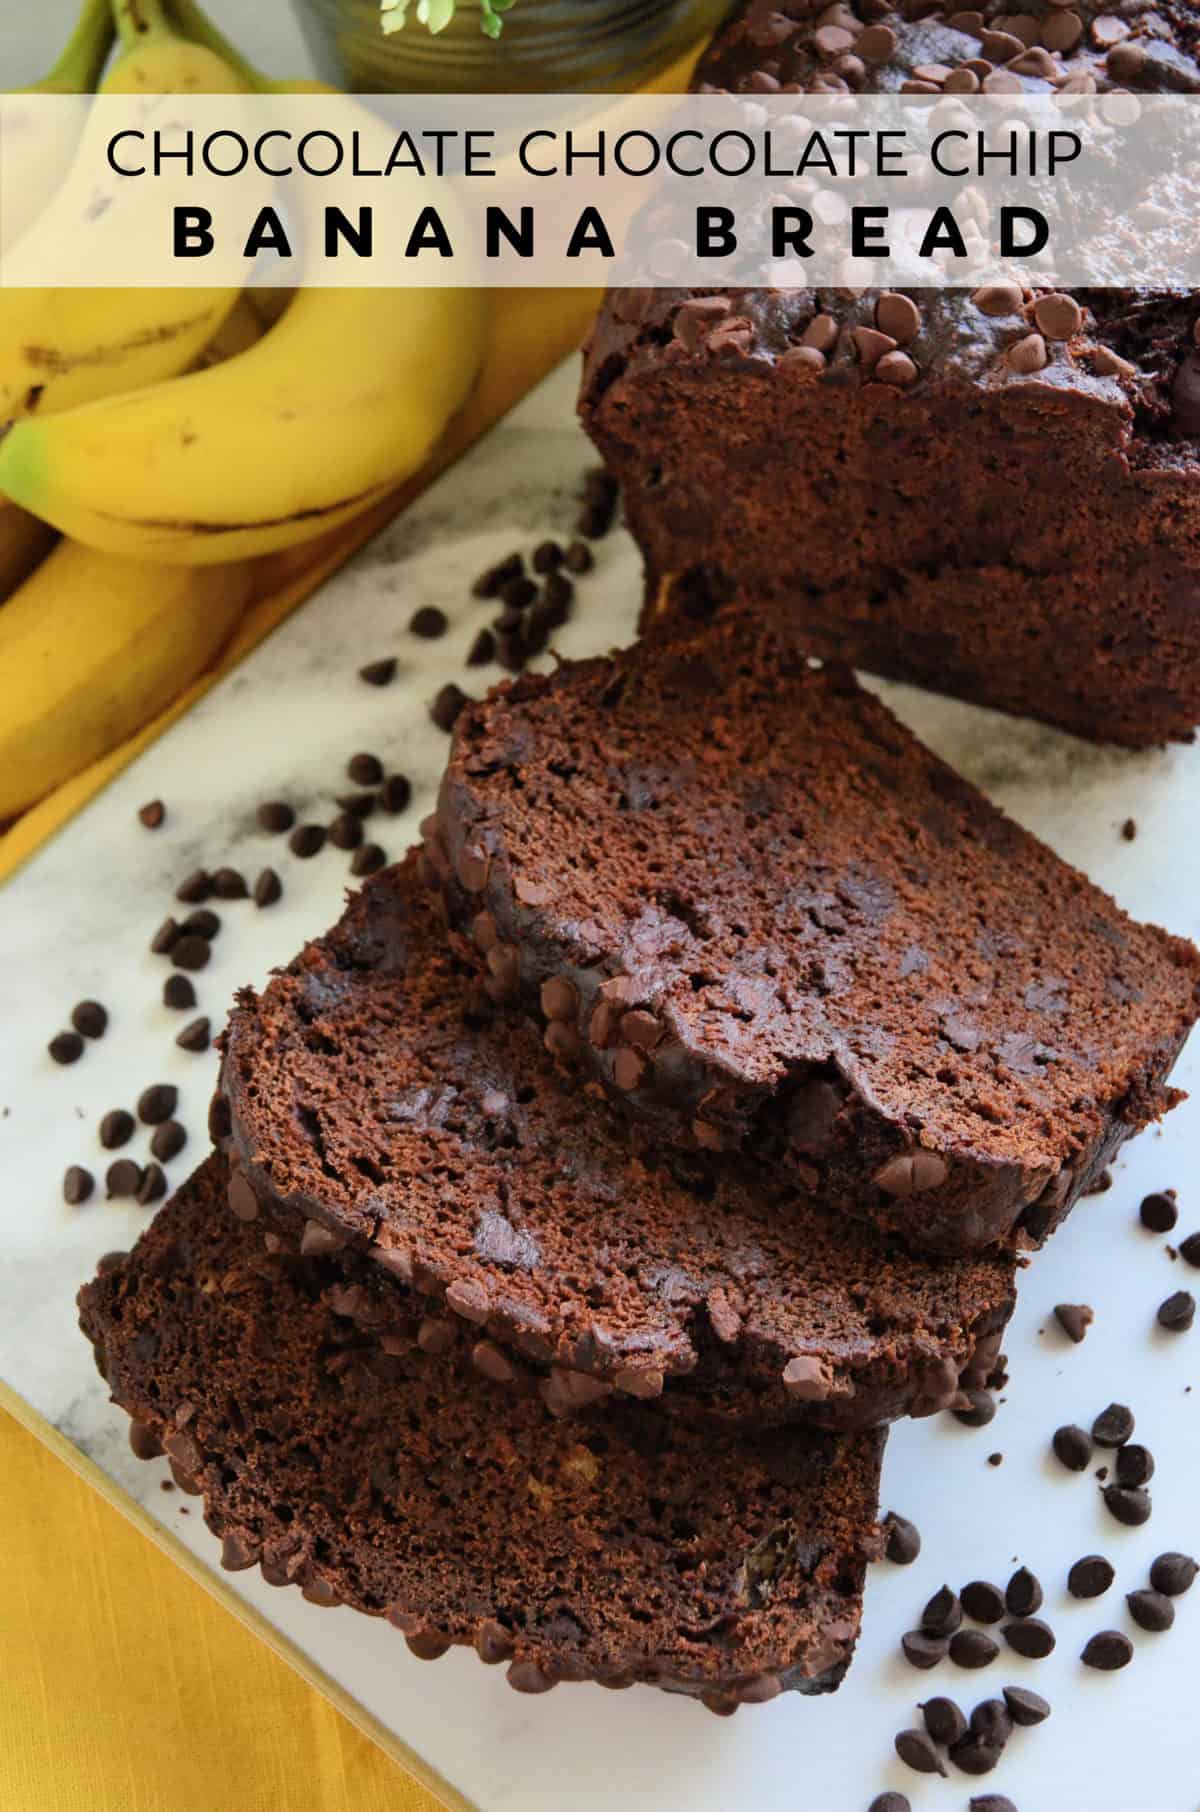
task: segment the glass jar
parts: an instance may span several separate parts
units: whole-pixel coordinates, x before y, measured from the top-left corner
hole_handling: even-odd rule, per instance
[[[496,41],[482,34],[477,0],[460,0],[455,15],[443,32],[434,36],[416,19],[416,0],[411,0],[407,25],[389,36],[381,31],[378,0],[293,0],[300,22],[321,77],[356,92],[626,92],[643,84],[715,30],[731,0],[516,0]]]

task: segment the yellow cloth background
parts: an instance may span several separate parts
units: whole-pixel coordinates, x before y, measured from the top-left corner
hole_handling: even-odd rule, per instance
[[[437,1812],[439,1802],[17,1422],[0,1412],[0,1812]],[[578,344],[595,309],[595,295],[584,291],[507,291],[494,294],[488,354],[481,382],[434,466],[449,462]],[[336,536],[323,546],[280,559],[215,673],[195,687],[137,737],[65,785],[0,837],[0,880],[10,873],[223,672],[239,660],[346,557],[355,537]],[[666,93],[685,88],[693,57],[687,57],[652,85]]]

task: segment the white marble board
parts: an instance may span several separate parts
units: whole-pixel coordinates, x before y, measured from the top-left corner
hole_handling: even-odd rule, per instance
[[[1008,1346],[1013,1380],[990,1428],[970,1432],[948,1417],[898,1427],[888,1449],[883,1500],[919,1522],[925,1549],[914,1568],[876,1567],[868,1584],[864,1635],[847,1684],[831,1699],[785,1698],[727,1721],[645,1688],[617,1695],[574,1686],[528,1700],[464,1651],[421,1665],[389,1627],[269,1589],[254,1572],[220,1580],[480,1812],[633,1812],[860,1812],[883,1786],[903,1787],[920,1812],[965,1808],[972,1792],[1003,1791],[1025,1812],[1194,1812],[1200,1799],[1195,1686],[1200,1658],[1200,1586],[1179,1604],[1175,1631],[1157,1638],[1136,1632],[1122,1602],[1160,1550],[1200,1546],[1200,1387],[1200,1329],[1173,1338],[1155,1328],[1154,1309],[1168,1292],[1200,1280],[1137,1224],[1137,1203],[1149,1188],[1179,1188],[1182,1235],[1200,1227],[1200,1099],[1130,1147],[1109,1193],[1086,1202],[1026,1273]],[[175,1183],[199,1157],[216,1060],[174,1048],[182,1018],[160,1005],[165,963],[146,948],[179,879],[195,865],[277,866],[286,892],[275,908],[218,904],[225,924],[197,990],[217,1026],[237,985],[257,981],[338,914],[349,858],[331,849],[304,863],[255,828],[254,804],[275,795],[328,822],[347,756],[369,748],[414,780],[414,803],[402,819],[372,821],[394,856],[413,840],[440,771],[446,741],[427,719],[426,703],[445,679],[464,679],[464,654],[489,609],[469,596],[469,582],[485,563],[570,524],[574,489],[592,457],[573,419],[574,361],[570,361],[31,861],[0,893],[0,1379],[212,1570],[217,1557],[194,1502],[161,1490],[163,1463],[138,1464],[75,1325],[74,1293],[104,1251],[131,1243],[147,1211],[101,1197],[72,1211],[60,1199],[62,1169],[76,1160],[103,1174],[96,1121],[156,1079],[177,1081],[191,1144],[170,1168]],[[1200,935],[1200,747],[1130,757],[900,687],[885,688],[894,707],[931,744],[1135,912]],[[1041,1576],[1059,1648],[1040,1664],[1005,1656],[986,1672],[916,1674],[897,1658],[897,1640],[942,1580],[1006,1579],[1019,1558]],[[891,1738],[931,1693],[948,1692],[969,1706],[1011,1680],[1037,1686],[1055,1706],[1050,1723],[1016,1735],[999,1770],[985,1782],[919,1779],[894,1761]],[[1070,1477],[1046,1456],[1050,1432],[1064,1420],[1087,1422],[1112,1398],[1128,1402],[1158,1460],[1152,1522],[1133,1531],[1110,1520],[1092,1476]],[[633,544],[614,532],[558,645],[568,656],[604,649],[632,631],[640,580]],[[71,1069],[50,1062],[45,1043],[81,996],[100,997],[113,1013],[108,1035]],[[1136,1636],[1135,1663],[1118,1676],[1090,1674],[1077,1660],[1087,1635],[1108,1626]],[[1116,1588],[1090,1606],[1066,1599],[1066,1568],[1087,1551],[1104,1551],[1119,1569]],[[1050,1313],[1059,1300],[1093,1303],[1097,1320],[1083,1346],[1071,1347]],[[422,643],[405,630],[420,603],[438,603],[452,620],[444,640]],[[362,661],[395,651],[402,659],[396,683],[376,691],[355,678]],[[152,834],[137,822],[138,805],[163,797],[168,821]],[[1198,1087],[1195,1040],[1178,1077]],[[1139,824],[1134,843],[1119,834],[1127,817]],[[129,1153],[147,1157],[144,1131]]]

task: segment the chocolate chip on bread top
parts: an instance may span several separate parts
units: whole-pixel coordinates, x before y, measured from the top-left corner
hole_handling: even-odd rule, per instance
[[[459,1343],[479,1370],[564,1412],[627,1395],[660,1400],[659,1412],[702,1421],[806,1421],[856,1427],[949,1407],[992,1374],[1013,1300],[1013,1257],[1003,1252],[939,1261],[912,1255],[875,1227],[809,1201],[796,1171],[770,1174],[721,1153],[656,1151],[604,1102],[602,1089],[545,1049],[543,1023],[492,1003],[446,931],[437,896],[420,886],[413,860],[370,881],[329,935],[310,944],[261,994],[243,993],[227,1034],[215,1126],[230,1164],[229,1209],[301,1254],[339,1253],[350,1312],[370,1326],[387,1313],[433,1317],[426,1336],[440,1347]],[[400,1289],[427,1299],[425,1310],[393,1302]]]
[[[949,1253],[1038,1244],[1103,1170],[1123,1140],[1177,1100],[1166,1079],[1199,1008],[1200,956],[1190,943],[1135,920],[927,750],[846,672],[813,669],[772,622],[731,609],[702,631],[657,633],[629,650],[502,686],[460,718],[436,816],[426,823],[426,876],[448,899],[452,924],[484,970],[488,994],[541,1007],[547,1051],[579,1091],[595,1078],[660,1140],[711,1153],[739,1152],[792,1177],[820,1203],[926,1248]]]
[[[1095,288],[1069,294],[992,280],[972,289],[612,290],[590,337],[580,401],[583,421],[623,488],[626,518],[647,561],[647,616],[675,606],[702,611],[736,591],[765,602],[810,652],[1061,726],[1085,737],[1139,747],[1189,738],[1200,719],[1200,303],[1194,293]],[[745,94],[869,92],[976,93],[1200,92],[1200,17],[1192,4],[988,4],[968,11],[933,3],[755,4],[739,8],[699,64],[697,87]],[[1153,221],[1106,222],[1130,264]]]

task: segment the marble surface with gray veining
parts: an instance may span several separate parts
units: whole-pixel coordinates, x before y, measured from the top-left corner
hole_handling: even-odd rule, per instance
[[[873,1570],[859,1655],[842,1692],[828,1701],[785,1698],[725,1722],[646,1688],[619,1695],[572,1686],[524,1699],[463,1651],[421,1665],[391,1629],[343,1610],[321,1611],[245,1572],[226,1581],[485,1812],[607,1812],[614,1806],[669,1812],[861,1812],[884,1786],[903,1788],[923,1812],[964,1808],[972,1792],[1005,1791],[1023,1812],[1195,1812],[1194,1683],[1200,1658],[1200,1588],[1181,1602],[1172,1634],[1138,1634],[1123,1606],[1159,1550],[1200,1544],[1200,1330],[1172,1338],[1153,1324],[1158,1301],[1199,1278],[1137,1224],[1137,1202],[1149,1188],[1179,1188],[1182,1235],[1200,1228],[1200,1102],[1191,1102],[1128,1150],[1110,1193],[1086,1202],[1026,1274],[1008,1348],[1013,1378],[991,1427],[971,1432],[947,1417],[899,1427],[888,1446],[884,1503],[917,1519],[926,1545],[914,1568]],[[0,1377],[212,1567],[217,1556],[194,1501],[160,1490],[163,1463],[137,1464],[75,1324],[74,1293],[102,1253],[133,1241],[148,1211],[102,1196],[72,1210],[60,1198],[63,1168],[76,1161],[103,1175],[97,1120],[156,1080],[176,1082],[190,1144],[169,1168],[174,1183],[199,1159],[216,1058],[182,1053],[173,1041],[186,1017],[161,1006],[165,962],[146,948],[180,878],[194,866],[277,867],[286,892],[277,906],[214,902],[224,924],[196,990],[216,1029],[238,984],[257,982],[338,914],[350,858],[331,848],[303,863],[255,826],[256,802],[283,796],[306,818],[328,823],[350,754],[371,749],[414,781],[413,805],[402,817],[370,822],[391,856],[403,852],[430,802],[447,746],[426,712],[439,685],[464,676],[464,655],[490,608],[469,596],[470,581],[485,563],[571,525],[574,491],[592,456],[573,419],[574,365],[565,366],[57,837],[0,894]],[[1200,934],[1200,748],[1130,756],[894,686],[888,700],[941,753],[1137,913]],[[941,1581],[1006,1580],[1019,1558],[1042,1577],[1058,1650],[1039,1664],[1006,1653],[984,1673],[915,1674],[896,1657],[897,1640]],[[949,1693],[968,1707],[1009,1681],[1037,1686],[1055,1705],[1048,1725],[1018,1734],[989,1782],[906,1778],[891,1740],[931,1693]],[[1127,1531],[1106,1516],[1094,1477],[1066,1475],[1046,1455],[1050,1432],[1062,1421],[1089,1421],[1112,1398],[1131,1404],[1158,1462],[1151,1524]],[[556,638],[563,655],[590,653],[627,637],[637,614],[638,560],[623,531],[603,542],[574,619]],[[73,1068],[56,1068],[44,1046],[84,995],[108,1005],[112,1026]],[[1087,1636],[1109,1626],[1136,1636],[1135,1664],[1116,1677],[1088,1673],[1077,1660]],[[1079,1605],[1064,1595],[1068,1564],[1088,1551],[1108,1554],[1119,1577],[1106,1599]],[[1071,1347],[1051,1315],[1058,1301],[1092,1303],[1097,1319],[1083,1347]],[[419,604],[439,604],[452,623],[444,640],[421,642],[405,626]],[[376,691],[355,677],[364,660],[397,654],[397,681]],[[137,822],[137,806],[155,796],[167,802],[166,825],[151,834]],[[1195,1040],[1179,1075],[1195,1084]],[[145,1128],[126,1152],[148,1158]],[[1119,834],[1129,816],[1140,828],[1132,844]]]

